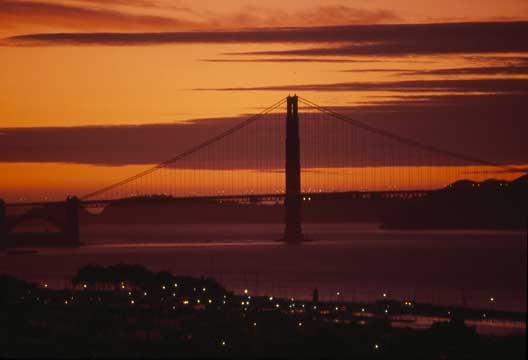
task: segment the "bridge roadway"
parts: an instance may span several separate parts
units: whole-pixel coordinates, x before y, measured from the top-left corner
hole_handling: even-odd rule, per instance
[[[278,194],[259,194],[225,195],[191,196],[178,197],[166,196],[162,194],[157,195],[141,196],[107,200],[102,199],[88,200],[81,200],[80,203],[84,208],[99,208],[127,201],[139,200],[140,199],[148,201],[163,201],[167,200],[174,201],[202,201],[207,200],[214,201],[245,202],[256,203],[268,201],[284,201],[285,197],[284,193]],[[423,197],[435,192],[439,190],[387,190],[385,191],[362,191],[340,192],[311,192],[301,193],[303,200],[359,199],[407,199]],[[44,206],[63,205],[65,201],[51,201],[47,202],[23,202],[7,203],[5,207],[37,207]]]

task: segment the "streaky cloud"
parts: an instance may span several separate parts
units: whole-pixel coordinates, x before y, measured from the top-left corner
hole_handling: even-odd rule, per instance
[[[36,1],[1,0],[0,5],[0,27],[17,26],[21,24],[25,24],[61,27],[70,29],[90,31],[94,29],[109,29],[114,30],[121,29],[138,31],[143,30],[166,30],[196,27],[196,22],[159,15],[150,15],[127,12],[100,7],[88,7],[67,3],[48,3]]]
[[[528,66],[487,66],[485,67],[474,67],[452,68],[441,69],[427,70],[419,70],[415,71],[403,70],[402,73],[404,74],[419,75],[528,75]]]
[[[136,46],[190,43],[269,43],[325,44],[323,46],[301,49],[276,50],[238,53],[232,53],[227,55],[279,56],[284,57],[312,57],[393,56],[472,53],[511,53],[528,52],[528,42],[524,41],[525,34],[528,33],[528,22],[478,23],[409,24],[387,25],[367,25],[252,29],[225,31],[150,32],[49,33],[20,35],[7,38],[2,41],[3,46],[79,46],[95,45],[116,46]]]
[[[440,80],[416,80],[381,82],[349,82],[322,84],[303,84],[277,85],[253,87],[202,88],[197,88],[192,90],[205,91],[324,91],[328,92],[359,91],[383,91],[406,92],[426,91],[431,92],[473,92],[496,93],[519,93],[528,94],[528,79],[508,78],[501,79],[474,79],[448,80],[444,79]]]
[[[360,120],[376,127],[433,145],[469,155],[474,154],[491,161],[513,164],[525,164],[528,156],[528,145],[524,137],[528,130],[528,110],[526,106],[527,96],[523,94],[486,94],[482,95],[415,95],[379,97],[368,103],[351,102],[349,106],[331,107],[335,111]],[[179,123],[127,126],[58,127],[50,128],[0,128],[0,162],[50,162],[79,163],[106,166],[159,163],[240,123],[245,117],[201,119],[183,124]],[[300,114],[301,122],[304,116],[302,108]],[[262,153],[263,158],[273,155]]]
[[[387,60],[373,59],[340,59],[318,58],[309,58],[301,57],[299,58],[269,58],[247,59],[201,59],[200,61],[204,62],[223,63],[361,63],[380,62],[384,62]]]

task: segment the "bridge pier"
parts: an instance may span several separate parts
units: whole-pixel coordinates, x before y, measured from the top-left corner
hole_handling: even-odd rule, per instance
[[[80,201],[77,197],[73,196],[69,196],[66,200],[66,206],[65,223],[66,225],[64,230],[66,239],[70,242],[72,246],[79,246],[79,217]]]
[[[299,118],[298,115],[298,100],[297,96],[288,96],[287,101],[286,138],[286,162],[285,167],[286,183],[285,206],[286,211],[284,241],[288,243],[298,243],[302,241],[303,237],[301,225],[301,179],[300,156]]]

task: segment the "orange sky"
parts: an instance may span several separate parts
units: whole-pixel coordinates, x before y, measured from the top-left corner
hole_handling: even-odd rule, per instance
[[[337,38],[311,33],[299,38],[286,29],[273,37],[264,39],[260,33],[245,33],[245,28],[263,28],[267,30],[288,26],[310,28],[323,26],[506,21],[528,21],[528,4],[523,0],[479,1],[397,1],[389,0],[355,1],[351,0],[259,1],[230,0],[218,1],[119,0],[33,1],[0,0],[0,150],[8,154],[34,142],[35,138],[23,139],[19,145],[1,149],[2,129],[176,123],[202,118],[232,117],[255,112],[290,93],[298,93],[322,105],[347,107],[393,101],[402,97],[493,94],[528,94],[527,50],[522,44],[525,34],[514,26],[509,31],[511,42],[498,39],[474,47],[471,35],[478,39],[480,28],[468,31],[468,39],[453,37],[453,49],[442,39],[436,38],[438,48],[419,40],[428,36],[429,27],[417,28],[416,39],[405,43],[406,36],[402,27],[381,32],[381,38],[372,42],[366,38],[347,42],[347,36],[358,36],[359,29],[338,30]],[[37,161],[28,155],[21,161],[0,158],[0,196],[8,199],[53,197],[58,198],[96,188],[107,180],[117,180],[149,165],[149,163],[112,166],[74,161]],[[160,33],[190,31],[207,32],[199,41],[189,34],[182,40],[159,43]],[[103,32],[132,34],[117,44],[108,42],[108,36],[94,40],[94,34]],[[448,88],[440,81],[491,80],[490,84],[467,85],[458,82]],[[154,40],[134,44],[138,32],[154,34]],[[233,31],[234,40],[214,39],[220,30]],[[71,40],[44,39],[41,34],[62,33]],[[90,36],[90,43],[82,44],[75,38],[79,33]],[[502,145],[509,135],[516,136],[513,129],[496,140]],[[350,44],[363,45],[365,53],[355,53]],[[386,44],[402,41],[397,53]],[[410,88],[414,80],[428,85],[421,88]],[[487,26],[482,34],[494,34],[496,30]],[[390,84],[373,89],[369,84]],[[404,82],[405,90],[394,84]],[[379,48],[368,48],[372,44],[381,44]],[[25,38],[12,38],[20,35],[32,35]]]

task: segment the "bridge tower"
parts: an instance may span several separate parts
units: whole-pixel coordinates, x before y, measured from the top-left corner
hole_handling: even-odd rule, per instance
[[[285,206],[286,211],[284,241],[288,243],[298,243],[302,241],[303,237],[301,225],[301,178],[300,155],[299,120],[298,113],[298,96],[288,96],[287,101],[286,138],[286,162],[285,167],[286,183]]]
[[[65,213],[65,227],[64,232],[67,239],[72,246],[79,246],[79,217],[80,201],[77,197],[73,196],[69,196],[66,200]]]

